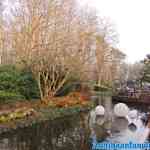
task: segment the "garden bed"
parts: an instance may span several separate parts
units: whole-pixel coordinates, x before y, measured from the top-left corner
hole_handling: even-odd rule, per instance
[[[93,103],[88,100],[84,100],[79,96],[74,97],[70,96],[66,96],[68,97],[56,98],[53,100],[48,100],[44,102],[44,103],[40,101],[31,103],[32,102],[20,103],[22,102],[12,105],[11,106],[13,108],[9,109],[8,109],[10,106],[7,106],[7,109],[5,109],[4,110],[5,106],[0,113],[0,134],[13,130],[20,128],[22,128],[34,125],[35,124],[49,120],[53,121],[53,120],[64,117],[70,117],[73,115],[78,114],[81,112],[86,112],[90,110],[93,106]]]

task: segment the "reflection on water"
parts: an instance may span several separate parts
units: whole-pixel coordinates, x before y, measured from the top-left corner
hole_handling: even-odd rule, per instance
[[[88,117],[90,113],[83,113],[79,115],[69,117],[55,120],[56,121],[49,121],[38,124],[31,127],[27,127],[23,129],[19,129],[0,135],[0,150],[90,150],[90,143],[91,139],[100,142],[104,141],[118,143],[123,143],[127,142],[131,140],[135,142],[140,140],[142,143],[146,140],[149,130],[142,122],[140,119],[136,127],[132,124],[130,124],[128,119],[122,118],[118,118],[114,117],[112,111],[112,107],[110,99],[107,99],[103,104],[107,111],[106,115],[102,118],[103,117],[95,117],[93,111],[90,112],[91,116],[90,121]],[[138,118],[143,115],[138,111]],[[93,125],[94,119],[96,121]]]
[[[15,131],[10,132],[2,135],[0,135],[0,150],[78,150],[82,149],[82,145],[84,147],[86,142],[84,142],[89,140],[85,139],[87,133],[86,128],[84,125],[84,121],[83,118],[86,118],[86,114],[85,114],[81,116],[76,116],[65,119],[60,119],[52,122],[50,121],[35,125],[35,126],[22,129],[18,129]]]
[[[143,122],[142,113],[138,111],[137,110],[137,114],[136,118],[123,117],[119,117],[111,115],[112,116],[111,120],[104,116],[99,118],[93,123],[92,134],[91,133],[92,142],[101,143],[101,142],[116,143],[127,143],[131,142],[136,143],[142,143],[146,142],[150,132],[149,128],[145,125],[145,119],[146,119],[145,117]],[[99,121],[100,119],[101,123],[100,125]],[[103,119],[103,123],[102,121]]]

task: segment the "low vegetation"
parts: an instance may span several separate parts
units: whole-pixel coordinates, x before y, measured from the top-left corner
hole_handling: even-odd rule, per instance
[[[57,98],[50,100],[45,101],[43,102],[39,101],[33,102],[27,102],[29,103],[22,102],[11,105],[7,105],[7,110],[6,108],[1,110],[0,115],[0,125],[1,123],[0,133],[2,133],[9,130],[18,128],[19,127],[32,126],[33,124],[42,122],[48,120],[54,120],[63,117],[69,117],[72,115],[78,114],[79,113],[83,111],[88,111],[93,108],[93,103],[79,93],[73,93],[69,95],[61,98]]]
[[[18,101],[27,100],[37,99],[41,96],[39,96],[39,92],[37,84],[33,77],[31,72],[22,70],[20,69],[18,69],[14,66],[10,66],[10,65],[8,66],[0,66],[0,104],[5,103],[9,103]]]

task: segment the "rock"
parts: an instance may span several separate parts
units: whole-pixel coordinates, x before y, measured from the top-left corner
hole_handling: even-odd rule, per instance
[[[95,114],[97,115],[104,116],[105,112],[105,110],[103,106],[102,105],[98,105],[95,109]]]
[[[127,105],[123,103],[119,103],[115,105],[114,108],[114,115],[117,117],[126,117],[128,115],[129,111],[129,109]]]
[[[138,117],[138,111],[136,110],[133,110],[129,111],[129,115],[128,113],[129,118],[134,119]]]

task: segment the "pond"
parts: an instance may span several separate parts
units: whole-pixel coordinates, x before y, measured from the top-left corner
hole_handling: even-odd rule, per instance
[[[116,122],[112,124],[112,108],[113,106],[110,100],[106,100],[103,104],[105,106],[107,114],[107,118],[105,122],[100,119],[100,125],[102,121],[102,125],[96,127],[91,124],[89,117],[91,113],[87,112],[64,118],[59,119],[52,121],[47,121],[28,127],[18,129],[7,132],[0,135],[0,150],[87,150],[91,149],[92,144],[97,136],[98,141],[101,142],[105,141],[110,142],[114,142],[123,143],[128,141],[134,139],[140,135],[140,132],[136,132],[135,126],[129,127],[127,121],[122,119],[114,121]],[[146,128],[144,124],[139,123],[137,124],[142,126],[140,126],[139,131],[145,132],[145,136],[143,142],[147,141],[147,135],[148,131],[145,130]],[[130,106],[130,109],[138,109],[138,118],[143,115],[143,111],[138,108],[134,106]],[[107,130],[109,132],[104,132]]]
[[[75,150],[80,149],[84,142],[86,133],[88,133],[89,132],[85,131],[86,127],[84,127],[84,122],[82,118],[86,117],[86,112],[85,114],[81,114],[76,116],[72,116],[68,118],[63,118],[52,121],[48,121],[35,125],[31,127],[27,127],[22,129],[19,129],[3,134],[0,135],[0,150]]]

